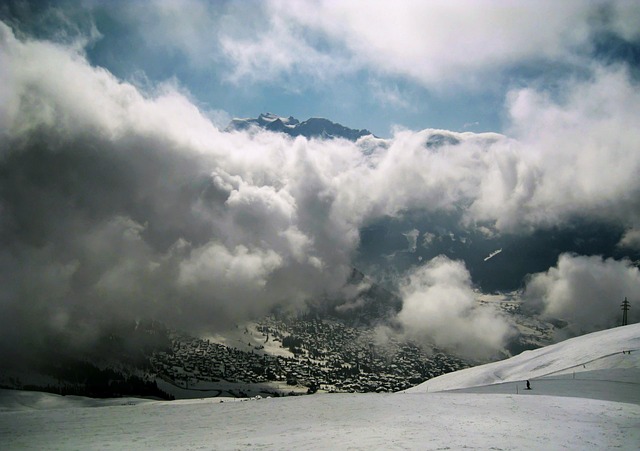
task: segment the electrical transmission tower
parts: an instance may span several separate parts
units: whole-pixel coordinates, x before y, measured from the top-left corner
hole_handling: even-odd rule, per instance
[[[624,326],[628,324],[628,318],[629,302],[626,297],[621,305],[623,311],[623,315],[622,324]]]

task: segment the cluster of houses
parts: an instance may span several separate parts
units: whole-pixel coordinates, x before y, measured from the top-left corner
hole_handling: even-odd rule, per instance
[[[391,337],[382,342],[376,341],[375,330],[350,327],[338,321],[315,319],[279,319],[269,317],[254,326],[253,330],[268,347],[251,345],[240,349],[202,339],[174,334],[172,340],[172,351],[155,353],[150,361],[158,375],[185,386],[189,383],[204,381],[211,383],[239,383],[254,384],[285,383],[289,386],[306,387],[308,392],[324,391],[333,392],[392,392],[402,390],[444,373],[454,371],[468,366],[464,361],[440,352],[426,352],[417,346]],[[275,346],[282,350],[276,355],[267,352]]]
[[[268,356],[245,351],[189,336],[178,334],[174,334],[172,338],[172,349],[167,352],[156,352],[150,359],[153,368],[159,376],[177,382],[181,385],[187,385],[190,381],[194,382],[201,381],[218,382],[222,380],[229,382],[263,383],[268,380],[265,371],[266,361],[270,360]]]

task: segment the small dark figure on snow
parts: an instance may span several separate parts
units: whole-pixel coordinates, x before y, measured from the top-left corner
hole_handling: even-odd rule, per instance
[[[527,390],[531,390],[530,383],[530,382],[528,379],[526,382],[526,388]]]

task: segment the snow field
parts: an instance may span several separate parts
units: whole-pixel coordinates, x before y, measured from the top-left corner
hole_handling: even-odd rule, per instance
[[[3,450],[72,450],[113,449],[144,450],[249,449],[416,449],[545,449],[596,450],[611,449],[638,450],[640,441],[640,323],[587,335],[534,351],[529,351],[510,359],[441,376],[401,394],[330,394],[240,401],[216,398],[167,402],[135,399],[99,400],[41,393],[0,390],[0,443]],[[526,378],[531,380],[532,390],[524,390]]]
[[[614,370],[608,380],[617,381],[616,377],[630,378],[640,384],[640,331],[640,323],[602,331],[566,340],[562,342],[531,351],[526,351],[509,359],[466,369],[436,377],[408,390],[407,393],[432,392],[519,381],[555,375],[579,373],[594,370]],[[617,375],[625,372],[627,376]]]
[[[586,399],[539,396],[440,393],[433,394],[336,394],[220,403],[217,399],[170,402],[144,402],[136,405],[108,406],[99,408],[73,407],[40,410],[34,409],[0,413],[0,439],[4,449],[62,449],[66,450],[113,449],[160,449],[164,450],[209,449],[435,449],[468,447],[474,449],[635,449],[640,441],[640,405]]]

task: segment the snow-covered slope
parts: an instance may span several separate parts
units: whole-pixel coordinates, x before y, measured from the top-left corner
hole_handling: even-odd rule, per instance
[[[334,394],[224,402],[217,398],[168,402],[130,399],[94,400],[41,393],[0,390],[0,442],[3,450],[82,449],[176,450],[191,449],[451,449],[637,449],[640,442],[640,400],[634,403],[634,394],[639,394],[638,365],[640,325],[632,325],[581,337],[495,364],[451,374],[434,380],[442,388],[459,388],[470,392],[426,393],[429,382],[410,393],[386,394]],[[604,379],[586,379],[585,384],[599,384],[601,400],[564,396],[576,380],[572,374],[585,364],[581,376],[600,374]],[[499,389],[534,374],[533,390],[499,393]],[[560,390],[555,396],[544,395],[539,388],[547,382]],[[606,401],[609,391],[620,393],[624,390],[627,397],[620,402]],[[467,387],[501,379],[514,382],[471,388]],[[490,390],[484,394],[473,390]],[[625,380],[607,380],[612,377]]]
[[[359,394],[319,395],[220,403],[217,399],[165,402],[146,402],[134,405],[109,405],[99,408],[79,407],[77,402],[47,394],[37,394],[59,405],[54,409],[32,409],[0,412],[0,441],[3,450],[90,449],[162,450],[211,449],[454,449],[636,449],[640,439],[640,405],[593,400],[541,396],[483,395],[437,393],[433,394]]]
[[[640,323],[602,331],[571,339],[539,349],[524,352],[509,359],[463,370],[439,376],[409,390],[414,393],[443,391],[542,378],[565,378],[570,376],[572,380],[594,379],[594,375],[612,381],[638,384],[638,393],[640,397]]]
[[[91,398],[80,396],[63,396],[47,393],[31,391],[0,389],[0,413],[7,412],[60,409],[92,407],[122,406],[125,405],[135,405],[152,401],[147,399],[135,398],[122,398],[100,399]]]
[[[28,409],[0,412],[0,441],[4,450],[91,449],[164,450],[203,449],[460,449],[635,449],[640,441],[640,405],[604,401],[542,396],[484,395],[438,393],[434,394],[359,394],[321,395],[220,403],[217,399],[165,402],[146,402],[135,405],[109,405],[99,408],[79,407],[77,402],[47,394],[37,394],[58,405],[55,409]]]

